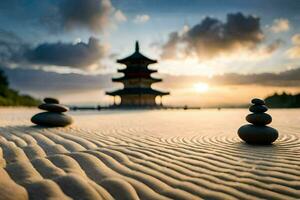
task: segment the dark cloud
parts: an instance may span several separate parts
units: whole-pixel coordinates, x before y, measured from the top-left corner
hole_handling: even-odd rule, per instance
[[[110,14],[112,8],[111,4],[109,0],[63,0],[61,4],[60,3],[59,11],[62,17],[63,22],[66,27],[71,28],[77,25],[86,27],[90,29],[95,31],[99,30],[108,22],[108,18]]]
[[[86,29],[90,31],[97,32],[107,29],[111,23],[115,23],[114,18],[115,16],[126,18],[121,10],[118,10],[112,5],[111,0],[42,0],[2,0],[0,3],[0,18],[6,18],[6,20],[19,26],[26,24],[25,28],[34,27],[39,30],[50,31],[52,33],[59,33],[68,30],[76,30],[80,28]]]
[[[2,68],[7,76],[8,76],[11,87],[21,91],[23,93],[35,94],[40,95],[45,95],[54,93],[58,93],[62,94],[65,93],[69,93],[92,90],[103,90],[110,89],[116,85],[111,81],[112,74],[88,75],[84,75],[72,73],[68,74],[63,74],[52,72],[48,72],[40,70],[28,69],[14,68],[16,69]]]
[[[179,48],[180,44],[182,52],[185,56],[195,55],[201,58],[209,58],[217,56],[223,53],[229,53],[243,48],[250,49],[255,49],[265,38],[260,26],[260,18],[250,15],[246,16],[240,12],[235,14],[229,14],[228,13],[226,23],[214,18],[207,17],[201,21],[201,23],[197,24],[181,34],[178,32],[171,33],[168,40],[162,48],[162,58],[171,58],[176,57],[176,50],[180,50]]]
[[[190,85],[194,84],[198,82],[205,82],[211,85],[225,86],[226,85],[259,85],[263,86],[286,87],[300,87],[300,68],[296,68],[278,73],[272,73],[250,74],[246,74],[228,73],[226,74],[213,76],[211,79],[205,76],[197,76],[199,75],[191,76],[182,76],[184,75],[177,76],[167,75],[163,75],[164,82],[161,85],[167,88],[171,88],[182,87],[182,85]]]
[[[100,65],[101,60],[106,54],[106,50],[105,46],[100,43],[99,40],[93,37],[90,37],[88,43],[81,42],[73,44],[74,43],[64,43],[60,42],[54,43],[43,43],[38,45],[34,48],[24,42],[11,32],[0,30],[0,64],[7,65],[15,64],[20,65],[28,64],[35,65],[43,65],[62,66],[78,68],[83,69],[88,69],[91,65],[96,64]]]
[[[80,68],[84,68],[88,67],[93,64],[98,63],[101,58],[105,55],[105,50],[104,46],[100,45],[98,39],[91,37],[87,43],[81,42],[75,44],[58,42],[59,43],[44,43],[39,45],[35,48],[27,51],[24,55],[25,59],[29,62],[33,64],[65,66]]]
[[[15,89],[19,90],[23,93],[26,93],[34,95],[38,97],[42,96],[46,96],[50,94],[60,95],[68,93],[77,93],[94,90],[105,91],[121,87],[111,81],[114,74],[84,75],[72,73],[68,74],[61,74],[53,72],[47,72],[40,70],[14,68],[16,69],[3,68],[9,79],[10,85]],[[160,74],[164,81],[154,86],[162,89],[173,90],[185,88],[189,88],[196,83],[200,82],[204,82],[210,85],[223,86],[242,86],[253,85],[282,87],[284,91],[287,87],[300,87],[300,68],[289,70],[277,74],[275,73],[250,74],[244,75],[234,73],[221,75],[210,78],[203,76],[195,75],[193,76]]]
[[[79,28],[85,28],[89,30],[94,32],[98,32],[103,30],[107,28],[107,26],[111,21],[111,19],[115,10],[110,1],[111,0],[61,0],[57,5],[48,7],[48,12],[41,18],[43,23],[49,25],[50,28],[55,31],[64,30],[71,30]]]
[[[166,59],[173,58],[178,56],[177,53],[177,46],[179,42],[180,44],[181,39],[178,32],[172,32],[169,34],[169,38],[167,42],[162,46],[163,51],[161,55],[162,58]]]
[[[269,54],[270,54],[277,50],[284,42],[283,40],[279,39],[276,40],[270,44],[266,46],[263,50],[264,50],[264,53]]]
[[[222,84],[229,85],[247,85],[251,84],[258,85],[272,86],[287,87],[300,87],[300,68],[296,68],[278,73],[271,73],[251,74],[243,75],[234,73],[228,74],[226,74],[222,76],[217,76],[213,77],[215,84],[224,85]]]
[[[27,50],[28,49],[28,45],[24,44],[20,38],[12,32],[1,29],[0,30],[0,64],[5,65],[7,65],[11,63],[11,62],[15,62],[17,60],[21,60],[23,52]]]

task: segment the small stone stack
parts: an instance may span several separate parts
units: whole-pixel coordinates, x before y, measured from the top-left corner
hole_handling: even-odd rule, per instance
[[[35,124],[43,126],[52,127],[63,127],[69,125],[73,123],[73,118],[63,113],[66,112],[70,109],[69,108],[63,105],[59,104],[59,100],[52,98],[45,98],[44,101],[46,103],[41,104],[38,108],[42,110],[46,110],[47,112],[38,113],[31,118],[31,121]]]
[[[248,124],[244,125],[238,129],[238,133],[239,137],[247,143],[250,144],[265,145],[273,143],[278,137],[278,131],[275,129],[266,125],[271,123],[272,122],[272,118],[269,114],[265,113],[268,109],[268,108],[263,100],[255,98],[256,99],[252,99],[251,103],[254,104],[249,107],[249,111],[253,113],[246,116],[246,120],[252,124]]]

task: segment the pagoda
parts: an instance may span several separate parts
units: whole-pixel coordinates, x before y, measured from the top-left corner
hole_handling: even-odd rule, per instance
[[[106,92],[106,94],[114,97],[114,104],[116,107],[115,101],[115,97],[118,96],[121,98],[121,103],[117,106],[126,107],[147,107],[162,106],[162,96],[169,95],[169,92],[163,92],[150,88],[153,83],[161,82],[162,79],[151,77],[151,74],[157,72],[157,70],[147,68],[151,64],[157,63],[157,61],[148,58],[139,52],[139,44],[140,43],[136,42],[135,47],[135,52],[131,55],[125,58],[117,60],[117,64],[118,63],[126,65],[126,68],[122,69],[118,69],[118,72],[123,73],[124,76],[117,78],[112,79],[113,82],[121,82],[125,88],[110,92]],[[160,96],[161,104],[157,105],[154,99],[158,96]]]

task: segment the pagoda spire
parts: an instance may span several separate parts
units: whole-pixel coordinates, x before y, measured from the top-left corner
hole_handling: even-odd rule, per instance
[[[138,52],[139,52],[139,43],[140,42],[136,41],[135,46],[135,51]]]

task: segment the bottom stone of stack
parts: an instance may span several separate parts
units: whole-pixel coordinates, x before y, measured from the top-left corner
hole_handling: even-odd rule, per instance
[[[271,127],[267,126],[257,126],[250,124],[246,124],[248,125],[244,125],[238,129],[238,133],[239,137],[247,143],[250,144],[270,144],[274,142],[278,137],[278,131],[275,129]]]
[[[33,116],[31,119],[32,122],[38,125],[50,127],[63,127],[69,125],[73,123],[73,119],[69,116],[62,113],[42,112],[44,113],[39,113]]]

